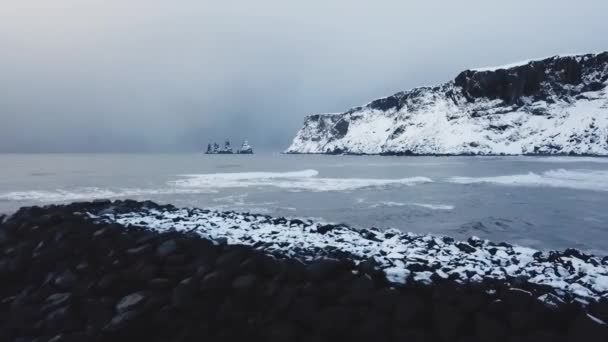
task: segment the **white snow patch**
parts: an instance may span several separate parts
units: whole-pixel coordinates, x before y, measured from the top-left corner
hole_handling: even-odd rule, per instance
[[[502,69],[510,69],[515,67],[522,66],[529,64],[533,62],[540,61],[553,58],[568,57],[577,57],[582,56],[587,54],[577,53],[563,53],[565,54],[560,54],[538,58],[529,59],[521,61],[498,66],[485,67],[469,69],[469,70],[482,72],[485,71],[494,71]]]
[[[175,230],[195,233],[212,240],[226,238],[229,244],[259,245],[264,251],[309,261],[331,255],[336,249],[349,254],[356,263],[372,258],[392,282],[402,283],[411,277],[414,281],[430,282],[433,274],[443,278],[455,275],[458,282],[479,282],[485,278],[502,279],[509,277],[525,277],[529,282],[554,288],[556,293],[570,293],[577,297],[597,299],[608,294],[608,266],[598,259],[588,261],[565,255],[549,259],[548,254],[526,247],[492,244],[487,241],[473,238],[469,239],[469,248],[460,249],[461,242],[450,240],[435,236],[404,233],[394,229],[382,231],[372,229],[364,232],[344,226],[337,226],[321,235],[318,229],[326,223],[309,221],[277,223],[271,218],[261,215],[191,209],[164,210],[148,209],[129,213],[106,213],[99,217],[88,215],[93,219],[109,223],[114,222],[127,226],[131,225],[142,226],[157,231]],[[439,271],[409,271],[414,264],[419,266],[425,264]],[[515,291],[524,291],[520,289],[511,289]]]

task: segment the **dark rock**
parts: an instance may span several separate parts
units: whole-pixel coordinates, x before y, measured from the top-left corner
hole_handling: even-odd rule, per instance
[[[216,238],[215,241],[218,245],[222,246],[223,245],[227,245],[228,243],[228,239],[225,237],[218,237],[220,238]]]
[[[126,311],[116,314],[111,320],[103,329],[104,331],[109,332],[117,332],[126,328],[141,315],[136,311]]]
[[[224,289],[230,284],[231,278],[227,273],[221,270],[217,270],[219,271],[212,272],[203,277],[201,281],[201,290],[206,291],[213,291],[217,290]]]
[[[137,256],[141,255],[146,254],[152,250],[153,248],[154,247],[150,244],[144,244],[144,245],[137,247],[126,250],[128,251],[126,252],[132,256]]]
[[[469,253],[473,253],[477,250],[475,248],[468,244],[464,243],[457,243],[456,246],[459,249],[464,252]]]
[[[322,225],[317,227],[317,232],[321,234],[325,234],[330,231],[334,229],[336,227],[333,225],[328,224],[326,225]]]
[[[183,309],[189,307],[193,303],[193,299],[197,291],[196,284],[192,278],[188,278],[183,280],[173,289],[172,294],[171,301],[172,305],[176,308]]]
[[[54,284],[59,288],[64,290],[68,290],[72,288],[77,280],[78,279],[76,275],[71,271],[69,270],[65,270],[56,276],[54,280]]]
[[[92,223],[71,212],[79,212],[111,210],[104,204],[78,203],[69,207],[55,206],[22,211],[22,217],[5,222],[0,230],[7,232],[9,238],[0,251],[0,340],[111,341],[287,340],[320,341],[499,341],[606,341],[606,300],[584,306],[547,293],[551,288],[531,284],[526,276],[503,281],[487,279],[475,284],[458,283],[438,278],[431,286],[410,282],[403,284],[389,284],[375,259],[364,260],[355,267],[351,256],[329,247],[308,253],[299,260],[280,254],[268,256],[247,246],[218,246],[200,237],[172,231],[160,234],[140,228]],[[552,258],[569,268],[568,258],[582,259],[588,257],[574,249],[563,253],[539,255],[534,258]],[[117,213],[143,209],[142,202],[111,203]],[[438,264],[419,260],[408,264],[415,271],[437,271]],[[460,245],[468,254],[475,251],[481,240],[474,239]],[[382,231],[370,229],[369,234],[382,238]],[[552,304],[547,306],[536,299],[541,295]],[[402,236],[405,243],[416,237]],[[439,248],[427,241],[426,248]],[[495,255],[500,246],[493,245]],[[314,262],[303,261],[323,257]],[[331,229],[346,229],[340,225]]]
[[[239,276],[233,280],[232,284],[232,288],[237,291],[244,292],[251,290],[256,284],[258,280],[257,276],[256,276],[252,274],[247,274],[245,275]]]
[[[156,255],[162,258],[166,257],[176,252],[177,250],[177,244],[175,240],[169,240],[164,242],[159,246],[158,246],[156,251]]]
[[[44,322],[44,330],[50,333],[68,332],[73,331],[78,328],[80,323],[77,319],[71,307],[67,306],[65,307],[61,307],[51,312],[45,317]]]
[[[117,303],[115,308],[118,313],[122,313],[128,311],[133,310],[138,307],[142,306],[146,297],[143,292],[135,292],[124,297]]]
[[[111,292],[121,285],[120,281],[120,277],[118,275],[109,273],[105,275],[97,282],[96,287],[99,292],[103,293],[107,293]]]
[[[86,324],[98,330],[102,329],[104,327],[109,323],[113,316],[113,302],[110,298],[102,299],[87,299],[83,306],[83,311],[86,317]]]
[[[150,289],[159,290],[164,290],[168,289],[172,287],[172,283],[169,279],[163,278],[153,278],[155,279],[151,279],[148,283],[148,285]]]
[[[596,318],[587,314],[580,313],[572,323],[569,329],[568,334],[571,341],[608,341],[608,325],[604,322],[602,322]]]
[[[234,246],[228,250],[221,255],[216,259],[216,268],[221,269],[234,269],[238,267],[242,261],[246,258],[249,253],[249,249],[244,246]]]
[[[425,303],[421,299],[416,296],[411,295],[400,298],[395,304],[394,315],[394,320],[397,325],[407,325],[414,319],[421,317],[424,310]]]
[[[344,269],[345,264],[337,260],[325,259],[315,261],[306,267],[306,271],[308,275],[311,279],[319,281],[324,280],[328,278],[336,276],[339,272],[339,271]]]
[[[526,311],[533,303],[535,299],[533,298],[531,294],[524,290],[513,288],[505,292],[503,296],[509,304],[512,310],[521,311]]]
[[[437,303],[433,309],[433,322],[437,335],[443,341],[453,341],[455,340],[464,321],[464,318],[461,312],[455,307],[441,303]]]
[[[57,293],[47,297],[41,310],[44,312],[48,311],[53,310],[61,306],[65,306],[66,305],[70,302],[72,298],[72,294],[68,293]]]
[[[475,325],[475,329],[477,337],[480,341],[505,341],[506,337],[508,336],[506,327],[503,324],[496,320],[479,313],[476,316]]]

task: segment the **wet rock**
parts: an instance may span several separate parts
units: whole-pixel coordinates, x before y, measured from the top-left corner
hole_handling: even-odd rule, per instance
[[[173,289],[172,293],[171,302],[174,307],[181,309],[187,308],[189,306],[193,303],[193,299],[196,294],[197,290],[195,281],[191,277],[183,280]]]
[[[70,302],[72,298],[72,294],[70,293],[58,293],[48,296],[44,303],[41,310],[45,312],[48,311],[53,310],[61,306],[65,306],[66,305]]]
[[[317,228],[317,232],[321,234],[325,234],[328,232],[329,232],[336,228],[334,227],[336,226],[328,224],[326,225],[322,225],[318,227]]]
[[[97,330],[100,330],[108,324],[112,318],[114,314],[113,310],[114,302],[109,298],[103,298],[99,299],[87,299],[83,304],[83,312],[85,316],[87,325]]]
[[[239,276],[233,280],[232,284],[232,288],[237,291],[241,292],[245,292],[249,291],[255,286],[258,281],[258,277],[252,274],[247,274],[245,275]]]
[[[151,289],[156,290],[164,290],[172,287],[172,283],[169,279],[163,278],[153,278],[155,279],[151,279],[148,283],[148,287]]]
[[[225,288],[230,282],[230,277],[225,271],[219,270],[210,273],[203,277],[201,281],[201,290],[206,291],[213,291]]]
[[[576,318],[570,327],[568,334],[571,341],[608,341],[608,324],[591,315],[587,314],[581,313]]]
[[[464,318],[461,312],[455,307],[441,303],[437,303],[433,310],[433,323],[436,329],[437,335],[443,341],[453,341],[455,340],[464,321]]]
[[[111,293],[117,288],[121,285],[121,281],[120,277],[116,274],[114,274],[110,273],[105,275],[98,281],[96,285],[96,289],[101,293]]]
[[[94,223],[72,215],[71,211],[110,210],[105,204],[78,203],[68,209],[62,206],[37,209],[27,213],[28,220],[35,220],[35,215],[45,215],[37,224],[12,220],[1,227],[16,225],[20,239],[9,239],[0,249],[0,269],[7,268],[17,259],[19,267],[11,267],[11,273],[2,273],[0,285],[0,336],[7,339],[86,341],[124,340],[135,341],[246,340],[371,341],[565,341],[568,337],[577,341],[594,341],[605,337],[604,321],[607,314],[605,303],[580,304],[549,288],[531,284],[528,278],[538,274],[530,270],[525,277],[502,280],[481,279],[479,284],[457,283],[439,276],[430,286],[411,281],[404,284],[390,284],[381,269],[397,265],[403,260],[396,253],[389,259],[381,257],[360,260],[357,266],[351,261],[354,256],[330,246],[313,250],[292,249],[292,258],[277,252],[270,256],[246,246],[218,245],[197,236],[172,231],[160,234],[140,228]],[[459,281],[465,278],[465,264],[443,265],[429,261],[422,254],[406,256],[412,260],[403,266],[413,272],[412,277],[424,272],[456,274]],[[394,241],[415,244],[422,251],[441,250],[448,241],[390,231]],[[469,254],[479,250],[483,256],[518,255],[511,249],[473,240],[461,245]],[[583,262],[584,255],[568,250],[568,256],[558,252],[552,257],[565,268],[571,267],[569,257]],[[112,213],[144,210],[141,202],[119,202]],[[47,253],[59,250],[65,251],[51,257],[30,258],[33,252]],[[369,230],[378,239],[386,238],[381,231]],[[484,272],[471,268],[469,276],[477,277]],[[190,209],[187,215],[196,215],[196,209]],[[324,237],[340,235],[335,230]],[[159,252],[170,241],[168,251]],[[376,255],[363,247],[365,255]],[[273,244],[267,244],[259,248],[272,248]],[[101,228],[104,232],[93,238]]]
[[[54,284],[59,288],[65,290],[71,289],[74,285],[76,282],[78,278],[77,277],[72,271],[68,270],[64,270],[64,271],[60,273],[56,276],[54,280]]]
[[[135,292],[124,297],[117,303],[115,308],[118,313],[122,313],[127,311],[132,310],[142,305],[146,297],[143,292]]]
[[[177,250],[177,244],[175,240],[169,240],[164,242],[159,246],[157,247],[156,254],[159,257],[163,258],[168,256],[176,252]]]
[[[103,329],[104,331],[109,332],[117,332],[126,328],[133,322],[137,319],[140,314],[135,311],[126,311],[116,314],[111,320]]]
[[[62,307],[56,309],[51,312],[45,317],[43,325],[45,331],[51,333],[68,332],[73,331],[79,327],[79,322],[70,306]]]
[[[153,248],[154,247],[150,244],[145,244],[143,245],[138,247],[132,248],[127,250],[127,254],[128,254],[131,256],[137,256],[141,255],[146,254],[152,250]]]
[[[505,341],[508,335],[505,325],[498,321],[490,317],[488,317],[480,313],[476,315],[475,325],[475,329],[477,338],[481,341]]]
[[[331,277],[336,276],[339,271],[344,269],[345,265],[341,262],[337,260],[325,259],[315,261],[306,267],[306,271],[308,276],[312,279],[318,281],[324,280]]]
[[[477,250],[475,248],[468,244],[464,243],[457,243],[456,246],[457,248],[466,253],[473,253]]]

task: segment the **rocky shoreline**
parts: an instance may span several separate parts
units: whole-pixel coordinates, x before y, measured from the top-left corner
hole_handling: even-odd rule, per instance
[[[608,261],[573,250],[546,253],[474,239],[462,243],[447,238],[405,234],[396,231],[354,230],[350,227],[259,215],[178,208],[128,200],[78,203],[67,205],[23,208],[9,217],[0,220],[0,341],[116,341],[127,340],[170,341],[212,340],[317,341],[341,340],[362,341],[608,341],[608,299],[603,284]]]
[[[338,151],[320,152],[297,152],[287,151],[281,153],[288,155],[333,155],[356,156],[382,156],[405,157],[572,157],[574,158],[579,157],[608,158],[608,155],[603,155],[583,153],[578,154],[572,153],[527,153],[523,154],[487,153],[447,153],[443,154],[437,153],[415,153],[410,151],[398,152],[365,153],[360,153],[337,150]]]

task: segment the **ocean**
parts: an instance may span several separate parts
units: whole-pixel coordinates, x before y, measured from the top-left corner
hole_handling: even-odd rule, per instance
[[[504,241],[540,249],[576,248],[598,255],[608,255],[608,158],[574,157],[419,157],[288,155],[277,153],[262,153],[253,155],[151,154],[0,154],[0,212],[9,213],[23,206],[91,200],[98,198],[152,200],[157,202],[227,211],[240,211],[348,224],[360,228],[395,228],[404,231],[445,235],[460,239],[474,236],[495,241]]]

